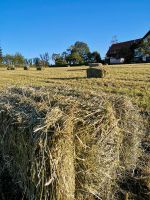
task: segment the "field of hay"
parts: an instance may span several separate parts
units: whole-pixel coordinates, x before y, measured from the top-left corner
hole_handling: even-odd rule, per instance
[[[4,68],[0,68],[0,139],[1,143],[0,148],[0,199],[5,200],[21,199],[28,200],[100,200],[150,200],[150,128],[149,124],[150,118],[150,64],[139,64],[137,65],[126,65],[106,66],[107,70],[107,74],[105,78],[100,79],[90,78],[86,78],[86,67],[49,68],[41,71],[37,71],[33,68],[26,72],[22,68],[12,71],[8,71]]]
[[[108,93],[128,96],[134,100],[139,105],[145,108],[150,109],[149,101],[150,99],[150,64],[139,64],[135,65],[124,65],[108,66],[109,72],[105,79],[86,79],[86,67],[79,67],[55,68],[45,69],[42,71],[36,71],[36,69],[30,69],[29,71],[25,71],[22,69],[18,69],[14,71],[8,71],[4,68],[0,68],[0,88],[8,87],[12,85],[25,86],[46,86],[57,85],[70,86],[77,89],[85,91],[103,92]]]

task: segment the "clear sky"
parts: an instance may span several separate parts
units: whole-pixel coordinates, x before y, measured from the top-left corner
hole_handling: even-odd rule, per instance
[[[18,52],[22,53],[25,57],[30,58],[38,56],[42,53],[47,52],[51,54],[54,52],[58,53],[63,51],[76,41],[83,41],[89,44],[91,51],[98,50],[103,58],[109,46],[113,36],[116,35],[119,41],[134,39],[144,36],[150,28],[150,0],[0,0],[0,47],[1,45],[4,53],[12,53]]]

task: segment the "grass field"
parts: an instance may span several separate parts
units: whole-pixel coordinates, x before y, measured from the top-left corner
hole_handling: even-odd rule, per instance
[[[41,71],[37,71],[34,67],[27,71],[21,68],[12,71],[5,68],[0,68],[0,96],[1,100],[0,105],[0,138],[1,142],[0,155],[3,158],[0,164],[0,169],[5,166],[6,170],[0,170],[0,180],[5,179],[4,183],[0,183],[0,197],[8,194],[7,187],[11,196],[16,195],[16,188],[5,186],[5,181],[7,185],[17,183],[21,194],[27,196],[29,200],[35,195],[35,199],[84,200],[84,199],[91,200],[98,199],[111,200],[122,199],[131,200],[149,200],[150,182],[150,161],[149,157],[150,147],[150,128],[149,124],[150,118],[150,64],[118,65],[106,66],[108,72],[105,78],[86,78],[86,66],[80,67],[54,68],[47,68]],[[5,177],[9,170],[10,177]]]
[[[24,71],[23,69],[18,69],[14,71],[8,71],[4,68],[0,68],[0,88],[2,89],[13,85],[26,86],[30,85],[31,86],[42,86],[59,85],[70,86],[73,88],[80,90],[96,92],[100,93],[102,92],[128,96],[143,109],[150,110],[150,64],[139,64],[135,65],[124,65],[108,66],[108,74],[106,78],[100,79],[86,79],[86,67],[81,67],[59,68],[48,68],[41,71],[37,71],[33,68],[28,71]]]

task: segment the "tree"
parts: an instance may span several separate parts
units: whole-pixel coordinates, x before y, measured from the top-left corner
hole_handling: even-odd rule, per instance
[[[66,59],[68,55],[68,54],[65,50],[61,55],[63,58],[63,60],[67,60]]]
[[[36,57],[37,58],[33,58],[33,64],[38,67],[39,65],[40,67],[40,58]]]
[[[41,60],[42,64],[44,67],[49,66],[49,62],[50,58],[48,53],[47,52],[45,53],[40,55]]]
[[[64,61],[63,57],[60,57],[55,60],[55,65],[59,65],[57,66],[62,65],[66,65],[67,64],[65,60]]]
[[[2,48],[0,46],[0,65],[3,61],[3,57]]]
[[[82,62],[85,63],[86,63],[88,59],[88,55],[90,51],[90,50],[87,44],[83,42],[78,41],[68,49],[68,51],[70,54],[77,53],[79,54],[82,59]]]
[[[55,52],[52,56],[52,59],[55,63],[57,65],[64,65],[68,64],[72,65],[81,64],[87,64],[89,62],[101,62],[101,58],[99,53],[95,51],[96,52],[91,53],[89,48],[87,44],[83,42],[78,41],[74,43],[76,44],[70,46],[66,51],[61,54],[56,54]]]
[[[25,64],[32,66],[33,62],[32,59],[25,59]]]
[[[150,36],[145,40],[147,41],[143,41],[140,46],[139,49],[141,53],[145,55],[150,56]]]
[[[96,51],[93,52],[88,54],[89,62],[96,63],[100,63],[101,62],[101,58],[100,54]]]
[[[59,66],[60,65],[66,65],[67,64],[66,60],[65,56],[64,58],[61,54],[57,54],[55,52],[52,56],[52,60],[56,63],[54,64]]]
[[[54,63],[56,60],[57,59],[62,55],[55,53],[53,53],[52,55],[52,59]]]
[[[3,58],[3,60],[4,64],[9,65],[14,64],[14,56],[9,54],[6,54]]]
[[[14,61],[15,66],[16,65],[20,65],[20,66],[25,64],[25,59],[23,55],[19,53],[17,53],[13,56],[14,58],[13,57]]]
[[[72,53],[66,57],[66,61],[71,65],[71,64],[75,65],[76,64],[82,64],[83,61],[81,56],[80,56],[78,52],[74,52]]]

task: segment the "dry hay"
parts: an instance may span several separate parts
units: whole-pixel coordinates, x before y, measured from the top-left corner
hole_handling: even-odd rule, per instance
[[[104,78],[106,76],[106,72],[107,72],[105,68],[104,67],[98,68],[100,67],[95,68],[97,67],[90,67],[92,68],[88,68],[87,71],[87,78]]]
[[[30,66],[28,65],[26,66],[24,66],[24,70],[29,70],[30,68]]]
[[[9,65],[8,67],[7,65],[7,70],[15,70],[15,68],[16,70],[15,65]]]
[[[141,120],[137,111],[129,100],[122,97],[108,96],[104,94],[99,95],[72,90],[71,88],[55,87],[49,88],[12,88],[1,94],[0,111],[0,140],[1,142],[0,151],[4,160],[4,165],[9,171],[14,183],[22,190],[26,199],[65,200],[82,200],[103,199],[101,200],[119,199],[119,192],[126,194],[120,187],[120,183],[123,179],[127,171],[133,173],[136,168],[137,161],[140,155],[140,143],[143,130]]]
[[[37,70],[40,71],[44,68],[42,67],[36,67]]]
[[[89,63],[89,67],[100,67],[104,65],[101,63]]]

